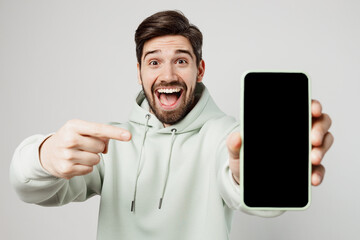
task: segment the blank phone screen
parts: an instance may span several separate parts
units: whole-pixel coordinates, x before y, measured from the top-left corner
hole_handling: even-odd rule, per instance
[[[244,202],[248,207],[271,208],[301,208],[306,206],[309,201],[309,119],[309,82],[307,76],[301,73],[259,73],[253,72],[246,75],[244,79],[243,140],[243,175]]]

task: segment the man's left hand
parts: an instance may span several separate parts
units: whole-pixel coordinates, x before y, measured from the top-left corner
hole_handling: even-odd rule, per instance
[[[320,185],[324,177],[325,173],[325,169],[322,164],[322,160],[325,154],[329,149],[333,143],[334,139],[333,135],[328,131],[331,125],[331,119],[328,114],[322,113],[322,107],[319,101],[315,100],[312,100],[311,108],[312,118],[312,126],[310,140],[311,138],[312,148],[310,155],[311,160],[312,164],[312,174],[311,179],[312,185],[316,186]],[[227,144],[229,155],[229,164],[234,180],[239,184],[240,175],[239,171],[240,167],[239,158],[239,154],[242,143],[241,137],[239,132],[234,132],[228,136],[227,140]]]

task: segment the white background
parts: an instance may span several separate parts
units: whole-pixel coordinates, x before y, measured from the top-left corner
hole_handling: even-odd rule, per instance
[[[236,213],[232,225],[231,239],[262,240],[316,239],[333,240],[358,238],[360,234],[360,196],[359,151],[360,115],[358,110],[360,101],[360,2],[355,0],[283,1],[256,1],[252,0],[216,1],[203,0],[193,1],[100,1],[0,0],[0,148],[1,152],[0,171],[0,239],[96,239],[96,234],[99,196],[82,203],[72,203],[63,207],[47,208],[24,203],[19,200],[9,183],[8,169],[15,148],[24,138],[37,133],[45,134],[56,131],[69,119],[76,118],[97,122],[126,121],[135,97],[140,88],[137,82],[134,31],[143,19],[160,10],[179,9],[203,32],[204,38],[203,56],[206,63],[206,71],[204,81],[218,105],[228,114],[239,118],[240,76],[247,70],[304,70],[312,79],[313,98],[320,100],[325,112],[329,113],[333,121],[331,131],[335,137],[334,145],[325,158],[326,177],[321,187],[313,187],[312,207],[302,212],[289,212],[277,218],[267,219]],[[264,125],[269,116],[264,116]]]

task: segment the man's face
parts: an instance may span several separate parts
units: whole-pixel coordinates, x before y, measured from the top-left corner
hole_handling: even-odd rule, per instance
[[[195,97],[195,89],[196,83],[202,81],[205,68],[205,64],[202,59],[198,67],[196,64],[196,59],[190,43],[188,39],[179,35],[167,35],[151,39],[144,44],[141,62],[141,68],[138,62],[138,79],[143,88],[146,97],[149,103],[151,110],[162,123],[166,126],[174,124],[184,118],[189,111],[193,108]]]

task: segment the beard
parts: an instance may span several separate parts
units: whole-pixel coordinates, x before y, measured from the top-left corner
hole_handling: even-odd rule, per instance
[[[175,124],[182,120],[192,109],[196,103],[195,98],[195,89],[191,89],[189,90],[184,82],[174,81],[173,82],[165,83],[154,84],[151,89],[150,93],[145,90],[142,83],[142,88],[145,95],[146,100],[148,101],[151,112],[164,124],[171,125]],[[178,87],[182,89],[182,93],[180,101],[178,107],[172,110],[167,110],[163,109],[156,104],[156,98],[158,98],[154,90],[159,87],[174,87],[174,88]]]

